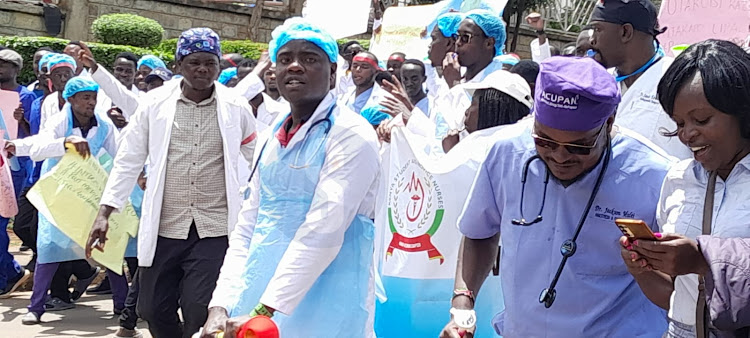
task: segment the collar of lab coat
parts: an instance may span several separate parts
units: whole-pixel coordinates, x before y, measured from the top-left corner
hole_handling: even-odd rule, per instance
[[[302,141],[310,128],[314,123],[325,118],[329,110],[334,103],[335,105],[335,97],[333,93],[329,92],[320,103],[314,112],[309,120],[305,122],[295,134],[287,145],[287,149],[294,147],[298,142]]]

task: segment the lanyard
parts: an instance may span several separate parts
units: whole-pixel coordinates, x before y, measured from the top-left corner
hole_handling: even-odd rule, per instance
[[[634,72],[630,74],[626,75],[620,75],[616,76],[616,81],[621,82],[635,75],[640,74],[644,72],[661,59],[664,55],[663,49],[659,48],[654,55],[649,61]]]

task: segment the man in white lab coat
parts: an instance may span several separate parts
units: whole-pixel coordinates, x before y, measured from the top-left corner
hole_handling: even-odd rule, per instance
[[[349,92],[339,98],[341,104],[346,106],[355,112],[359,114],[363,108],[378,104],[383,94],[381,88],[375,81],[376,76],[381,70],[377,57],[373,54],[368,52],[362,52],[354,56],[350,69],[355,86],[349,90]]]
[[[292,18],[274,31],[269,53],[276,64],[276,73],[280,92],[291,103],[291,110],[277,120],[273,133],[262,146],[250,184],[250,196],[243,206],[237,226],[231,236],[229,249],[212,299],[203,337],[213,337],[222,330],[225,337],[235,337],[237,327],[256,314],[271,316],[286,337],[365,337],[372,334],[373,297],[371,272],[373,248],[373,214],[379,167],[378,143],[372,127],[360,116],[336,101],[336,97],[329,89],[336,76],[337,46],[335,40],[327,33],[299,18]]]
[[[234,226],[241,202],[238,174],[238,157],[244,157],[250,163],[255,146],[255,122],[246,99],[235,96],[223,86],[218,84],[220,47],[218,34],[207,28],[195,28],[182,33],[177,46],[177,63],[184,77],[178,85],[161,87],[147,94],[129,124],[124,130],[112,171],[101,201],[101,207],[91,232],[87,253],[94,248],[102,248],[106,240],[109,215],[124,206],[148,157],[150,173],[147,181],[138,238],[138,251],[140,292],[137,311],[148,322],[152,337],[189,337],[205,322],[208,305],[228,243],[227,236]],[[177,311],[180,307],[184,324],[180,323]]]
[[[621,0],[605,0],[596,6],[590,22],[594,29],[590,41],[595,54],[594,58],[605,67],[615,69],[615,75],[623,96],[616,115],[616,124],[632,130],[642,135],[671,155],[681,159],[692,158],[692,151],[677,138],[664,135],[676,130],[677,126],[663,110],[657,97],[657,86],[662,76],[674,59],[665,56],[663,50],[655,46],[656,36],[664,32],[658,26],[656,6],[648,0],[625,1]]]

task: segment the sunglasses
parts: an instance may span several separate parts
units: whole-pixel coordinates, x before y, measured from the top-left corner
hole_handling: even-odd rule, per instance
[[[598,132],[593,144],[589,145],[585,145],[569,143],[560,142],[547,138],[540,136],[534,132],[531,134],[534,141],[537,146],[542,147],[548,149],[552,151],[556,151],[559,146],[563,146],[568,153],[575,155],[589,155],[596,146],[598,142],[599,137],[604,127],[604,124]]]
[[[455,35],[456,39],[462,43],[466,44],[470,43],[473,37],[473,34],[469,33],[457,33],[459,34]]]

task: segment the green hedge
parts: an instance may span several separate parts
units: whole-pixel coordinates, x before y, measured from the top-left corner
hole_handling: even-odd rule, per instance
[[[95,38],[103,43],[134,46],[146,48],[156,46],[161,42],[164,31],[163,27],[155,20],[132,14],[107,14],[96,19],[91,26],[91,30],[94,34]]]
[[[56,51],[61,52],[70,40],[45,37],[30,37],[0,36],[0,44],[21,54],[24,60],[24,66],[19,77],[19,83],[29,83],[34,80],[33,69],[33,55],[38,48],[43,47],[49,47]],[[174,61],[174,53],[165,53],[156,49],[148,49],[129,46],[104,44],[100,43],[87,43],[90,47],[95,58],[99,63],[112,70],[112,64],[116,55],[121,52],[131,52],[139,56],[147,54],[153,54],[159,57],[167,63]]]

